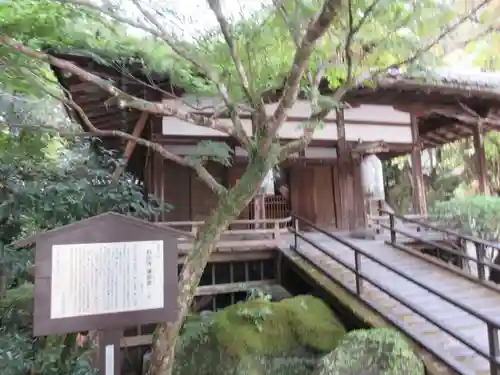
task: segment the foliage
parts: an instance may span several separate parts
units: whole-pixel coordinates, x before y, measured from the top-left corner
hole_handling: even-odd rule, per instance
[[[437,221],[446,222],[447,226],[482,239],[493,241],[498,241],[500,238],[500,197],[478,196],[473,197],[457,198],[442,202],[437,202],[431,210],[431,215],[436,217]]]
[[[50,229],[77,221],[110,210],[145,218],[165,210],[169,206],[159,202],[153,197],[145,198],[142,189],[130,174],[126,174],[115,182],[110,171],[119,162],[110,151],[95,152],[100,148],[98,140],[69,140],[44,132],[25,131],[21,126],[33,124],[36,120],[47,122],[56,127],[69,126],[53,104],[48,102],[48,111],[20,100],[16,112],[9,106],[4,106],[3,122],[18,124],[20,128],[0,128],[0,242],[7,243],[38,231]],[[96,374],[90,364],[91,347],[76,347],[76,334],[35,339],[32,335],[33,301],[33,249],[16,249],[6,245],[5,263],[8,271],[8,293],[6,298],[0,300],[0,364],[2,374],[17,375],[54,375],[58,374],[79,375]]]
[[[1,181],[0,192],[4,198],[2,205],[2,220],[8,220],[1,239],[6,243],[18,238],[37,231],[50,229],[92,216],[102,212],[115,211],[146,218],[150,215],[165,210],[169,206],[162,205],[152,197],[145,201],[142,188],[134,184],[132,176],[128,175],[115,182],[110,172],[114,159],[112,154],[104,151],[99,155],[92,151],[91,142],[68,142],[58,137],[21,131],[18,137],[9,132],[0,133],[0,143],[4,142],[5,147],[0,150],[2,154],[0,169]]]
[[[76,343],[76,335],[74,334],[64,336],[37,338],[31,336],[32,329],[34,285],[29,283],[25,283],[16,288],[9,290],[6,298],[0,300],[0,366],[4,375],[26,375],[30,374],[43,375],[58,375],[62,373],[70,375],[95,375],[96,371],[90,366],[90,356],[93,350],[88,346],[78,347]]]
[[[341,342],[336,350],[324,357],[320,365],[319,371],[314,375],[357,375],[361,373],[368,375],[376,375],[380,374],[389,375],[397,375],[401,374],[416,375],[421,375],[425,374],[425,370],[423,362],[419,359],[403,336],[397,331],[393,329],[382,328],[380,329],[358,330],[349,332]]]

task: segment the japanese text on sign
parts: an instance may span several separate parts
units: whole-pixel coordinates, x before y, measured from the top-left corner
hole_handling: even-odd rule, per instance
[[[133,242],[99,243],[91,244],[53,245],[52,253],[51,318],[54,319],[122,312],[155,309],[164,307],[163,241],[137,241]]]

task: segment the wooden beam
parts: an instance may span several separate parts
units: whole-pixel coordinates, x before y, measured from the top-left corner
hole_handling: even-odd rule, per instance
[[[136,146],[136,142],[133,140],[128,140],[124,153],[124,158],[125,160],[124,165],[118,165],[113,174],[113,181],[117,181],[121,175]],[[142,113],[133,130],[132,135],[134,137],[140,137],[145,126],[147,122],[148,116],[148,112],[142,112]]]
[[[423,215],[427,215],[427,207],[425,189],[423,177],[421,158],[421,146],[419,136],[418,120],[416,115],[411,114],[411,127],[413,148],[411,153],[413,188],[413,199],[415,214]]]
[[[385,152],[389,152],[390,150],[389,146],[383,141],[381,140],[379,141],[369,142],[365,142],[359,143],[355,146],[354,147],[351,152],[354,154],[366,155],[367,154],[373,154]]]
[[[483,122],[479,120],[474,130],[473,138],[475,151],[476,163],[476,171],[479,184],[479,190],[481,194],[485,195],[489,195],[489,189],[487,169],[485,154],[484,145],[484,137]]]
[[[439,144],[446,144],[450,142],[450,140],[446,138],[441,135],[437,134],[434,132],[429,132],[425,134],[425,136],[418,136],[423,139],[425,137],[429,140],[433,140]]]
[[[436,141],[431,139],[426,135],[425,136],[421,135],[420,136],[420,140],[421,138],[422,142],[430,145],[434,147],[437,147],[441,145],[442,143]]]

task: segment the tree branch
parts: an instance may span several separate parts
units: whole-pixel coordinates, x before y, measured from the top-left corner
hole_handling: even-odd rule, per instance
[[[326,0],[321,10],[315,18],[309,25],[303,38],[295,54],[291,69],[286,80],[283,93],[279,103],[272,117],[269,127],[268,134],[271,139],[275,136],[279,128],[285,120],[289,111],[295,102],[300,88],[300,82],[307,68],[309,60],[314,50],[316,43],[325,33],[332,23],[337,14],[341,4],[341,0]]]
[[[304,149],[308,146],[312,139],[315,131],[318,126],[325,118],[331,112],[332,108],[324,108],[322,109],[313,104],[313,108],[317,109],[309,118],[302,134],[298,139],[291,141],[282,147],[281,149],[279,158],[280,162],[286,160],[291,154],[302,151]],[[332,97],[332,102],[340,103],[341,99],[348,91],[350,86],[345,85],[337,90]],[[317,97],[319,96],[318,87],[314,88],[315,93],[313,96],[313,102],[317,101]]]
[[[36,126],[16,125],[15,128],[30,128],[34,130],[42,130],[72,137],[86,137],[90,136],[103,137],[116,137],[139,144],[159,153],[164,158],[173,161],[182,166],[189,167],[195,170],[199,178],[206,183],[212,191],[219,195],[228,192],[226,188],[218,182],[215,179],[201,163],[193,163],[185,158],[170,152],[160,144],[135,136],[119,130],[101,130],[94,126],[81,107],[71,99],[58,96],[46,90],[48,95],[53,97],[70,109],[78,113],[85,125],[90,131],[81,133],[65,132],[55,128],[47,126]]]
[[[131,95],[119,89],[106,80],[81,68],[71,62],[29,48],[9,37],[0,34],[0,44],[7,46],[26,56],[45,62],[67,72],[74,74],[83,80],[94,84],[109,93],[116,100],[119,107],[124,108],[132,108],[155,115],[162,116],[173,116],[189,123],[219,131],[231,136],[235,136],[238,140],[245,142],[245,139],[240,140],[237,131],[232,127],[221,123],[212,118],[202,115],[194,113],[181,111],[181,110],[167,106],[163,103],[157,103],[145,100]]]
[[[230,54],[241,82],[244,93],[248,99],[249,103],[254,103],[254,97],[250,89],[249,81],[242,62],[238,54],[237,47],[231,30],[231,26],[223,14],[220,2],[220,0],[207,0],[208,5],[214,14],[217,20],[219,25],[225,41],[230,51]]]
[[[280,154],[280,160],[285,160],[291,154],[302,150],[309,144],[312,139],[317,126],[329,113],[331,109],[325,109],[318,112],[313,111],[313,115],[309,119],[307,124],[301,137],[296,140],[290,142],[282,147]],[[401,66],[411,63],[416,60],[446,37],[447,35],[455,30],[467,20],[476,12],[492,0],[484,0],[467,14],[461,17],[455,22],[444,30],[440,35],[418,50],[411,56],[399,62],[396,66]],[[387,71],[389,67],[385,67],[369,73],[367,77],[359,77],[356,81],[352,80],[336,90],[332,98],[332,102],[340,102],[345,94],[355,86],[368,79],[372,79]],[[317,87],[323,77],[326,68],[324,66],[323,69],[319,69],[314,80],[314,86]],[[461,121],[477,123],[477,118],[454,115],[455,118]],[[482,119],[484,123],[494,127],[500,124],[492,119]],[[349,19],[349,25],[352,25],[352,19]],[[445,116],[447,114],[440,113]],[[373,11],[374,7],[370,9]]]
[[[181,58],[189,62],[195,67],[211,81],[213,82],[229,110],[237,111],[237,104],[232,102],[227,89],[218,76],[215,71],[194,56],[190,53],[178,43],[174,36],[167,32],[166,28],[157,20],[153,13],[144,7],[139,0],[131,0],[141,13],[154,27],[149,26],[122,16],[116,12],[111,11],[102,6],[97,5],[88,0],[55,0],[64,3],[68,3],[86,7],[97,11],[118,21],[146,32],[160,39],[164,42]],[[235,137],[239,141],[242,146],[248,150],[250,149],[250,140],[237,113],[231,116],[234,128],[230,133],[224,132]],[[202,126],[206,125],[197,124]]]

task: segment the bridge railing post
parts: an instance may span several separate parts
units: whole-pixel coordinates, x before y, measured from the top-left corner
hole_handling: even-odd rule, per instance
[[[356,292],[357,296],[361,295],[363,291],[363,279],[361,274],[362,270],[361,263],[361,255],[356,249],[352,249],[354,250],[355,264],[355,272]]]
[[[396,243],[396,235],[397,235],[395,230],[395,218],[393,214],[391,213],[389,213],[389,220],[390,234],[391,242],[392,244]]]
[[[298,220],[296,216],[293,216],[292,219],[293,223],[294,235],[294,249],[298,249],[298,238],[297,233],[299,229]]]
[[[489,348],[490,362],[490,375],[500,375],[500,366],[496,363],[500,355],[500,349],[498,333],[498,327],[494,326],[490,323],[487,323],[488,337]]]
[[[485,261],[485,248],[484,244],[480,243],[475,243],[476,252],[477,266],[478,276],[479,280],[484,281],[486,277],[484,259]]]

